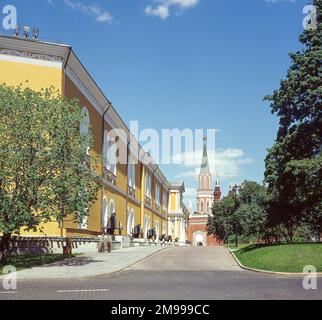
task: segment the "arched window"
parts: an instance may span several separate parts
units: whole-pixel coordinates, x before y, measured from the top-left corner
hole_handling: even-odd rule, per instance
[[[109,210],[109,218],[113,216],[112,215],[115,213],[115,205],[113,200],[110,201]],[[109,228],[110,226],[110,220],[112,219],[107,219],[109,220],[108,223]]]
[[[116,153],[116,143],[114,138],[110,138],[107,130],[105,130],[104,133],[103,153],[103,167],[109,171],[116,175],[116,158],[117,160]]]
[[[79,228],[84,230],[88,229],[88,221],[89,213],[89,209],[90,208],[86,207],[83,212],[82,217],[82,219],[79,224]],[[79,191],[79,195],[82,199],[84,197],[86,192],[86,188],[81,191]],[[80,211],[79,213],[81,213]]]
[[[88,109],[85,107],[83,107],[81,111],[82,116],[83,118],[80,124],[80,134],[85,136],[88,135],[90,127],[90,118]],[[91,146],[86,146],[85,145],[86,155],[89,155],[90,147]]]
[[[103,195],[102,200],[102,226],[103,228],[107,228],[108,224],[109,216],[108,203],[107,199],[105,195]]]
[[[166,223],[163,223],[162,226],[162,235],[165,234],[166,234]]]
[[[131,210],[131,212],[128,208],[127,211],[127,233],[128,235],[132,235],[133,230],[135,226],[134,219],[134,209]]]
[[[150,229],[150,220],[148,216],[145,216],[144,221],[144,230],[145,238],[147,238],[147,233]]]
[[[201,199],[201,213],[205,212],[204,211],[203,199],[202,201]]]
[[[160,224],[158,221],[155,226],[156,233],[157,239],[159,238],[160,234]]]
[[[132,209],[132,214],[131,212],[132,218],[131,224],[132,230],[135,228],[135,218],[134,209]]]

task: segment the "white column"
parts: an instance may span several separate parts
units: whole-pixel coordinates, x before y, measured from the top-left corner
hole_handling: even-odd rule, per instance
[[[179,219],[175,218],[175,238],[179,237],[178,236],[178,221],[177,220]]]

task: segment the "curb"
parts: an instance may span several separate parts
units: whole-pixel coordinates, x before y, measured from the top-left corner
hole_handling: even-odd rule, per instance
[[[249,267],[244,266],[239,260],[234,253],[235,252],[228,247],[227,247],[229,251],[239,266],[241,268],[245,270],[253,272],[260,273],[275,275],[294,276],[303,276],[311,274],[312,273],[300,273],[278,272],[265,270],[257,269]],[[316,275],[322,277],[322,272],[313,273]]]

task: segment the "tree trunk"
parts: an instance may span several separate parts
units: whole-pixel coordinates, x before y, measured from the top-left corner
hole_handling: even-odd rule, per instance
[[[4,265],[8,264],[9,260],[9,243],[11,236],[12,235],[5,234],[1,237],[0,244],[0,264]]]
[[[294,235],[293,230],[293,226],[289,226],[287,229],[288,239],[288,243],[292,244],[293,242],[293,237]]]
[[[291,245],[293,242],[293,228],[291,228],[289,234],[289,241]]]

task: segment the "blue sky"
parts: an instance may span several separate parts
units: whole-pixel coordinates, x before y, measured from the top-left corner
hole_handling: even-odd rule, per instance
[[[18,22],[22,25],[26,24],[39,27],[41,40],[70,44],[88,70],[112,102],[119,113],[128,124],[130,120],[139,120],[140,128],[180,128],[215,128],[219,130],[216,140],[217,156],[217,169],[225,194],[230,183],[238,183],[246,179],[263,181],[265,150],[273,144],[277,128],[277,119],[271,115],[268,104],[261,99],[279,86],[279,79],[284,77],[290,62],[288,53],[299,49],[298,35],[302,32],[303,8],[309,0],[151,0],[44,0],[22,1],[5,0],[0,2],[0,8],[7,4],[14,4],[18,11]],[[161,166],[169,180],[184,180],[187,188],[186,200],[194,199],[197,182],[195,173],[199,163],[192,163],[185,166]],[[211,160],[213,163],[213,153],[210,149]]]

